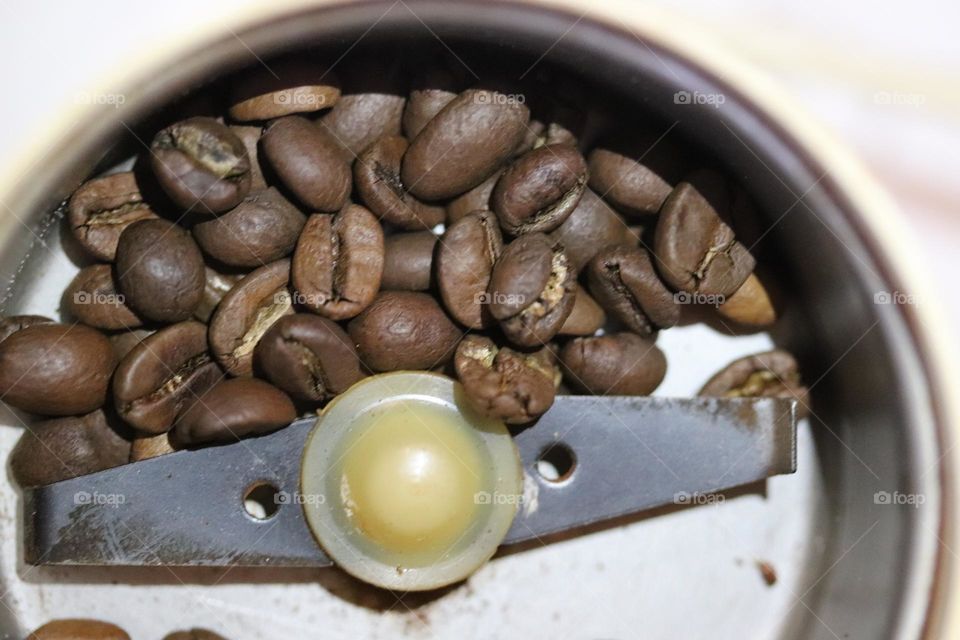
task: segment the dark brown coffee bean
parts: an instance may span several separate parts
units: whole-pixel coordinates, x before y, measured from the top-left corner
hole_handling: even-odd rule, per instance
[[[148,336],[153,334],[155,330],[141,329],[135,329],[123,331],[107,336],[113,348],[118,362],[122,360],[130,350]]]
[[[0,343],[14,333],[20,330],[31,326],[45,324],[54,324],[55,321],[44,316],[34,315],[15,315],[0,319]]]
[[[582,288],[578,285],[576,289],[574,304],[570,314],[565,321],[558,332],[559,335],[589,336],[595,334],[606,322],[606,314],[600,305]]]
[[[208,117],[195,117],[171,125],[157,133],[151,145],[151,165],[160,185],[174,203],[188,211],[196,211],[214,214],[231,209],[239,203],[250,189],[251,179],[250,161],[243,143],[226,125]]]
[[[329,113],[325,114],[317,123],[320,128],[326,130],[341,149],[346,158],[350,161],[361,154],[375,141],[385,136],[399,136],[401,132],[401,121],[406,99],[402,96],[380,93],[357,93],[343,96]]]
[[[262,133],[262,127],[258,126],[250,126],[232,125],[228,127],[241,141],[247,151],[250,165],[251,177],[250,191],[258,191],[268,188],[259,159],[259,143]]]
[[[201,302],[205,278],[203,257],[197,245],[186,230],[166,220],[155,219],[138,221],[128,226],[121,236],[117,251],[116,264],[117,283],[131,309],[145,319],[168,323],[181,321],[190,317]]]
[[[402,120],[403,132],[409,140],[415,138],[432,119],[448,104],[457,97],[457,92],[443,88],[428,88],[424,87],[412,90],[407,101]]]
[[[139,220],[157,217],[149,205],[145,203],[133,172],[124,172],[90,180],[84,184],[71,196],[68,212],[68,222],[74,236],[82,247],[94,258],[110,262],[114,260],[120,235],[128,225]]]
[[[633,332],[642,335],[649,335],[660,329],[675,326],[680,318],[680,309],[673,293],[663,284],[655,270],[648,252],[644,248],[620,244],[608,246],[595,255],[586,268],[589,289],[601,306],[613,317]]]
[[[96,328],[110,330],[128,329],[140,326],[143,322],[125,303],[125,296],[119,293],[115,284],[111,266],[106,264],[96,264],[81,269],[68,286],[64,294],[63,305],[66,312],[83,323]]]
[[[500,327],[508,339],[519,346],[532,347],[544,345],[555,336],[571,312],[574,304],[576,291],[576,275],[571,267],[563,246],[540,233],[532,233],[521,236],[506,246],[493,268],[488,289],[490,313],[500,322]]]
[[[743,397],[770,397],[794,399],[797,401],[797,418],[804,418],[810,414],[809,389],[803,385],[795,358],[785,350],[778,349],[748,356],[735,360],[711,377],[699,392],[699,396],[736,398]]]
[[[104,405],[111,375],[116,364],[115,354],[109,340],[97,330],[81,325],[39,324],[16,331],[0,343],[0,395],[7,404],[30,413],[54,416],[86,414]]]
[[[293,250],[300,233],[306,221],[306,217],[273,187],[265,190],[251,193],[234,209],[212,220],[195,225],[192,230],[194,237],[204,252],[224,264],[236,267],[257,267],[289,255]]]
[[[447,224],[452,224],[469,214],[479,210],[491,210],[492,192],[504,170],[498,170],[480,184],[449,202],[447,206]]]
[[[354,166],[354,178],[360,199],[376,215],[389,223],[405,229],[430,229],[444,221],[446,214],[444,207],[421,202],[406,191],[400,176],[401,162],[408,145],[405,138],[398,136],[385,136],[372,143],[358,158]]]
[[[755,260],[743,245],[735,239],[734,233],[704,196],[690,183],[682,182],[672,192],[662,207],[656,227],[654,249],[658,270],[662,278],[674,289],[690,293],[718,296],[730,296],[741,286],[754,268]]]
[[[585,188],[587,177],[587,168],[584,159],[575,147],[560,144],[539,147],[525,154],[515,161],[501,176],[492,194],[492,205],[504,230],[513,235],[526,233],[551,231],[563,223],[579,202]]]
[[[437,275],[438,287],[445,307],[456,320],[467,327],[477,329],[491,326],[496,322],[489,312],[489,296],[487,292],[493,268],[501,253],[503,244],[496,217],[490,211],[479,211],[463,218],[449,227],[442,238],[437,253]]]
[[[478,185],[506,161],[523,136],[530,112],[520,99],[493,91],[473,89],[464,92],[444,107],[423,129],[412,142],[404,158],[401,174],[405,185],[415,196],[428,200],[436,200],[456,196]]]
[[[499,348],[490,338],[470,335],[464,338],[458,346],[455,357],[456,372],[470,402],[480,413],[503,421],[509,424],[522,424],[532,421],[544,413],[552,405],[561,376],[555,357],[547,347],[532,353],[521,353],[506,347]]]
[[[288,116],[269,123],[261,140],[263,153],[279,178],[301,203],[311,209],[323,212],[335,212],[342,208],[347,201],[351,190],[351,169],[340,148],[329,134],[319,128],[315,123],[298,116]]]
[[[564,346],[560,353],[561,362],[564,368],[564,380],[572,387],[582,392],[598,395],[648,395],[656,389],[664,378],[667,366],[665,356],[652,340],[630,333],[617,333],[594,337],[576,338]]]
[[[110,623],[89,619],[62,619],[49,622],[36,629],[28,636],[27,640],[130,640],[130,636],[119,627]]]
[[[136,462],[169,454],[179,450],[180,446],[172,441],[170,432],[157,435],[146,435],[133,438],[130,454],[130,462]]]
[[[627,227],[620,217],[590,189],[585,189],[578,205],[565,221],[556,229],[550,233],[550,237],[563,245],[574,270],[578,272],[603,248],[612,244],[618,244],[627,240]]]
[[[271,384],[255,378],[236,378],[222,381],[204,393],[178,419],[173,434],[175,443],[186,445],[207,442],[230,442],[246,436],[266,433],[289,425],[297,416],[295,408],[289,397]]]
[[[375,372],[399,370],[428,370],[445,363],[451,359],[461,333],[432,296],[427,294],[401,291],[381,292],[369,307],[349,323],[349,333],[357,347],[362,363]]]
[[[226,371],[235,376],[248,376],[252,374],[252,361],[254,348],[263,335],[279,318],[293,313],[291,292],[288,285],[290,276],[290,260],[281,260],[255,270],[243,278],[224,296],[211,318],[208,336],[210,348],[216,360]]]
[[[203,629],[195,628],[184,631],[179,631],[166,635],[162,640],[228,640],[216,633]]]
[[[200,304],[194,312],[194,317],[202,322],[207,323],[222,299],[244,275],[240,274],[227,274],[221,273],[209,267],[205,267],[205,283],[203,295]]]
[[[717,312],[723,317],[743,327],[760,328],[766,328],[775,324],[777,319],[777,313],[769,294],[756,274],[751,273],[739,288],[717,308]]]
[[[232,119],[240,121],[268,120],[298,113],[308,113],[332,107],[338,102],[341,92],[336,77],[321,66],[305,60],[286,59],[279,62],[271,61],[269,69],[258,67],[235,81],[230,91],[232,104],[228,112]]]
[[[337,320],[351,318],[359,313],[371,303],[380,287],[383,269],[384,247],[384,234],[380,224],[370,211],[358,205],[349,205],[336,215],[318,214],[310,216],[297,244],[292,263],[292,283],[296,293],[295,302],[325,317]]]
[[[207,326],[195,321],[186,321],[159,330],[131,349],[118,366],[113,378],[113,394],[116,410],[123,420],[140,431],[152,434],[164,433],[172,427],[178,415],[200,395],[225,376],[208,351]]]
[[[607,149],[599,148],[591,152],[588,159],[590,187],[600,194],[622,212],[634,215],[656,215],[672,190],[672,185],[652,168],[647,166],[640,161]]]
[[[335,322],[312,314],[295,314],[280,319],[265,333],[255,350],[255,361],[267,378],[280,389],[301,400],[318,402],[327,400],[341,393],[363,377],[359,359],[351,339]]]
[[[438,236],[429,231],[420,232],[396,233],[385,238],[384,266],[381,287],[388,290],[426,291],[431,285],[433,258]]]

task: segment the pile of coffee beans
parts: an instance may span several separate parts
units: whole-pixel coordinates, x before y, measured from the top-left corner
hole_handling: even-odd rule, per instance
[[[64,323],[37,316],[12,316],[0,322],[0,395],[14,408],[50,418],[26,432],[13,455],[14,475],[24,485],[42,484],[174,451],[273,431],[321,407],[366,375],[399,370],[432,370],[457,377],[477,410],[511,424],[528,424],[548,410],[558,393],[646,395],[656,390],[668,364],[656,341],[659,332],[679,324],[691,308],[707,309],[723,322],[762,330],[778,318],[748,247],[731,226],[751,208],[742,188],[715,171],[693,166],[667,171],[643,159],[648,149],[583,139],[577,126],[528,106],[528,96],[499,88],[417,84],[404,94],[347,92],[318,69],[291,63],[237,82],[221,111],[179,118],[158,130],[131,170],[92,178],[72,194],[65,218],[73,239],[90,258],[64,292]],[[806,397],[790,354],[775,352],[738,361],[703,387],[705,395]],[[541,96],[530,96],[530,104],[550,103]]]

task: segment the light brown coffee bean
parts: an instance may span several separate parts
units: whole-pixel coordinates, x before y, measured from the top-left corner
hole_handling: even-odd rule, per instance
[[[769,295],[761,280],[752,272],[733,295],[717,308],[717,312],[724,318],[745,327],[758,328],[766,328],[774,325],[777,320],[777,313]]]
[[[150,206],[145,202],[133,172],[123,172],[86,181],[70,198],[67,218],[72,233],[82,247],[95,259],[113,262],[121,233],[130,224],[137,221],[157,217]]]
[[[335,75],[314,62],[301,59],[285,59],[280,61],[271,61],[269,68],[258,67],[236,80],[230,90],[232,104],[228,112],[232,119],[242,121],[268,120],[298,113],[308,113],[333,107],[340,97],[341,92]]]
[[[177,451],[179,447],[172,441],[170,431],[159,435],[141,436],[134,438],[130,453],[130,463],[162,456]]]
[[[130,640],[130,636],[119,627],[110,623],[89,619],[62,619],[49,622],[36,629],[28,636],[27,640]]]

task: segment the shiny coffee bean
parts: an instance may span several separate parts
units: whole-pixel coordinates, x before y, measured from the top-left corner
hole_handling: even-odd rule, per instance
[[[113,347],[118,363],[123,359],[130,350],[148,336],[153,334],[155,330],[141,329],[124,330],[107,337]]]
[[[560,359],[564,369],[564,381],[579,391],[596,395],[650,395],[659,385],[665,376],[667,363],[663,353],[652,340],[630,333],[617,333],[594,337],[577,338],[566,344],[560,352]]]
[[[36,423],[22,433],[10,455],[10,467],[13,479],[21,487],[41,486],[127,464],[132,444],[112,428],[101,409],[85,415],[62,417]]]
[[[556,229],[550,233],[550,237],[564,246],[573,268],[577,272],[584,268],[597,252],[607,246],[628,240],[626,225],[618,215],[590,189],[585,189],[578,205],[564,222]]]
[[[161,456],[176,452],[180,448],[176,443],[172,442],[170,432],[157,435],[148,435],[136,437],[133,440],[130,453],[130,462],[136,462]]]
[[[202,322],[207,323],[222,299],[244,275],[240,274],[227,274],[216,271],[208,266],[205,270],[205,282],[203,295],[200,303],[194,312],[194,318]]]
[[[208,442],[231,442],[246,436],[266,433],[288,425],[296,419],[296,411],[290,398],[276,387],[256,378],[235,378],[224,380],[204,393],[179,417],[174,430],[174,441],[179,444],[186,445]]]
[[[291,275],[297,303],[323,316],[336,320],[354,317],[371,303],[380,287],[383,270],[384,248],[384,234],[380,224],[370,211],[359,205],[349,205],[336,215],[317,214],[310,216],[297,244],[293,258]]]
[[[375,372],[399,370],[428,370],[448,362],[452,357],[461,332],[446,314],[434,298],[428,294],[402,291],[381,292],[369,307],[349,323],[349,333],[355,344],[363,364]]]
[[[350,195],[352,178],[350,166],[339,147],[329,134],[307,119],[297,116],[288,116],[269,123],[261,139],[262,152],[281,181],[303,205],[314,210],[324,212],[335,212],[342,208]]]
[[[265,333],[255,349],[255,362],[266,378],[278,387],[295,398],[307,401],[319,402],[327,400],[343,392],[364,376],[357,353],[350,337],[335,322],[316,315],[300,313],[281,318]]]
[[[719,315],[743,327],[758,328],[766,328],[775,324],[778,315],[767,290],[756,274],[751,273],[739,288],[716,309]]]
[[[83,325],[39,324],[16,331],[0,343],[0,395],[7,404],[30,413],[54,416],[86,414],[99,408],[105,403],[109,383],[116,361],[112,345],[106,337],[96,330]]]
[[[589,290],[606,312],[636,334],[645,335],[676,325],[680,318],[680,307],[677,303],[674,293],[667,289],[658,276],[648,252],[644,248],[620,244],[608,246],[595,255],[586,268]]]
[[[192,230],[194,238],[205,253],[223,264],[236,267],[257,267],[287,256],[292,252],[307,218],[274,188],[264,190],[248,194],[238,206],[214,219],[195,225]]]
[[[198,628],[189,629],[189,630],[173,632],[164,636],[163,640],[227,640],[226,638],[214,632]]]
[[[68,210],[67,219],[72,233],[82,247],[95,259],[113,262],[120,235],[127,226],[135,221],[157,217],[144,200],[133,172],[123,172],[90,180],[82,185],[71,197]]]
[[[240,202],[250,189],[251,179],[250,161],[243,143],[226,125],[208,117],[195,117],[171,125],[157,133],[151,145],[151,165],[160,185],[174,203],[186,210],[216,214],[231,209]]]
[[[571,312],[574,304],[576,291],[576,276],[562,245],[539,232],[521,236],[506,246],[493,268],[488,289],[490,312],[499,322],[504,335],[513,343],[525,347],[535,347],[544,345],[555,336]]]
[[[268,120],[298,113],[308,113],[332,107],[337,103],[341,94],[337,78],[321,66],[310,61],[287,59],[279,61],[271,61],[269,69],[258,67],[235,81],[230,91],[232,104],[227,112],[232,119],[240,121],[253,121]]]
[[[586,161],[574,146],[560,144],[540,147],[526,153],[509,166],[499,179],[492,195],[492,205],[501,225],[507,233],[514,235],[533,232],[548,232],[562,224],[578,204],[585,188],[587,179]]]
[[[359,93],[342,96],[335,106],[318,121],[317,125],[326,131],[340,148],[349,161],[360,155],[375,141],[385,136],[399,136],[401,132],[401,121],[406,99],[402,96],[380,93]]]
[[[81,269],[68,286],[63,296],[63,307],[68,314],[85,324],[99,329],[114,330],[136,328],[143,323],[133,310],[125,304],[125,296],[119,293],[115,284],[111,266],[106,264],[96,264]]]
[[[480,184],[449,202],[446,207],[448,224],[452,224],[469,214],[479,210],[491,210],[492,192],[504,170],[498,170]]]
[[[138,221],[128,226],[121,236],[117,251],[115,271],[119,288],[127,305],[142,318],[167,323],[182,321],[190,317],[201,302],[205,279],[203,258],[198,246],[186,230],[166,220],[155,219]]]
[[[433,258],[438,237],[428,230],[419,232],[395,233],[385,238],[383,278],[381,284],[381,289],[392,290],[426,291],[431,287]]]
[[[477,329],[492,326],[496,321],[489,312],[489,295],[487,291],[494,266],[500,255],[503,247],[501,233],[495,216],[490,211],[477,211],[452,224],[446,231],[441,240],[437,251],[436,270],[439,291],[445,307],[455,319],[466,327]]]
[[[797,418],[807,417],[810,412],[809,389],[803,385],[795,358],[785,350],[778,349],[748,356],[735,360],[711,377],[699,392],[699,396],[736,398],[743,397],[770,397],[794,399],[797,401]]]
[[[117,367],[113,379],[113,395],[115,408],[123,420],[143,433],[159,434],[169,430],[180,413],[194,402],[197,397],[219,381],[225,375],[213,360],[208,349],[206,325],[195,321],[186,321],[159,330],[131,349]]]
[[[223,298],[211,317],[208,335],[210,349],[221,367],[233,376],[250,376],[253,369],[252,359],[256,345],[269,328],[280,318],[293,313],[291,292],[288,285],[290,274],[290,260],[280,260],[253,271],[238,282]]]
[[[241,141],[247,151],[250,166],[251,178],[250,191],[258,191],[268,188],[259,159],[259,141],[262,134],[262,127],[254,126],[230,125],[229,128]]]
[[[603,309],[589,293],[578,285],[576,289],[574,304],[570,314],[558,331],[558,335],[589,336],[594,334],[606,324],[606,315]]]
[[[385,136],[372,143],[358,158],[354,166],[354,178],[360,199],[377,216],[389,223],[404,229],[431,229],[444,221],[446,214],[444,207],[421,202],[406,191],[400,176],[402,158],[408,146],[406,139],[399,136]]]
[[[130,636],[119,627],[110,623],[89,619],[62,619],[49,622],[36,629],[28,636],[27,640],[130,640]]]
[[[715,296],[730,296],[740,287],[753,270],[755,263],[754,259],[743,245],[735,239],[733,230],[725,223],[707,199],[690,183],[682,182],[672,192],[662,207],[655,231],[654,250],[660,275],[673,288],[680,291]]]
[[[590,153],[588,159],[590,187],[614,205],[618,210],[630,215],[656,215],[672,190],[672,185],[653,168],[647,166],[640,161],[608,149],[598,148]]]
[[[11,335],[20,330],[31,326],[45,324],[55,324],[55,321],[44,316],[36,315],[16,315],[4,317],[0,321],[0,343]]]
[[[462,93],[443,108],[420,132],[412,142],[404,158],[401,175],[404,183],[415,196],[428,200],[437,200],[456,196],[478,185],[506,161],[522,138],[529,118],[529,110],[517,97],[486,90],[471,89]]]
[[[531,353],[518,352],[506,347],[498,347],[490,338],[469,335],[462,340],[457,348],[454,361],[458,378],[463,386],[470,402],[481,414],[499,419],[509,424],[523,424],[538,418],[552,405],[561,376],[556,359],[548,347]]]

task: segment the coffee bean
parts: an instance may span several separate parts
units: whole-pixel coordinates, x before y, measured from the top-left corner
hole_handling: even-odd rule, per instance
[[[766,328],[775,324],[777,319],[777,312],[766,289],[760,279],[752,272],[733,295],[717,308],[717,312],[723,317],[744,327],[757,328]]]
[[[509,158],[513,150],[522,138],[529,118],[529,111],[521,101],[494,91],[472,89],[462,93],[443,108],[423,129],[411,143],[404,158],[401,175],[404,183],[415,196],[428,200],[448,198],[461,194],[482,182]]]
[[[504,170],[496,170],[491,176],[475,187],[449,202],[446,209],[448,225],[454,223],[467,215],[479,210],[490,210],[492,206],[491,202],[494,189]]]
[[[104,405],[111,375],[116,363],[114,351],[108,339],[97,330],[81,325],[39,324],[16,331],[0,343],[0,395],[7,404],[25,411],[42,415],[58,416],[86,414]]]
[[[503,421],[509,424],[522,424],[532,421],[544,413],[552,405],[561,375],[554,356],[547,347],[532,353],[521,353],[506,347],[498,347],[490,338],[470,335],[463,339],[456,350],[455,361],[456,372],[470,402],[480,413]]]
[[[519,156],[544,146],[560,144],[576,147],[578,143],[577,136],[561,123],[553,122],[546,124],[539,120],[531,120],[527,128],[527,132],[519,145],[514,151],[514,155]]]
[[[270,123],[261,139],[262,151],[280,180],[302,204],[311,209],[323,212],[336,212],[344,206],[351,192],[351,171],[349,163],[343,158],[341,149],[329,135],[312,122],[300,116],[286,116]]]
[[[254,348],[262,336],[279,318],[293,313],[291,292],[288,286],[290,275],[290,260],[281,260],[255,270],[243,278],[224,296],[211,318],[208,336],[211,351],[221,367],[233,376],[248,376],[252,374],[252,361]]]
[[[108,336],[109,341],[113,347],[118,363],[122,360],[130,350],[148,336],[153,334],[155,330],[145,329],[142,328],[122,331]]]
[[[427,294],[401,291],[381,292],[369,307],[349,323],[349,333],[357,347],[362,362],[372,370],[378,372],[398,370],[428,370],[447,362],[451,359],[461,333],[432,296]]]
[[[574,270],[579,273],[598,251],[607,246],[628,241],[627,228],[622,219],[590,189],[585,189],[578,205],[564,222],[556,229],[550,233],[550,237],[563,245]]]
[[[504,230],[513,235],[534,232],[546,232],[554,229],[564,222],[578,204],[585,188],[587,177],[587,168],[584,159],[575,147],[561,144],[540,147],[525,154],[513,163],[501,176],[492,195],[492,205]]]
[[[590,187],[600,194],[620,211],[633,215],[656,215],[672,190],[672,185],[653,169],[634,159],[608,149],[598,148],[590,153],[588,159]]]
[[[123,230],[135,221],[157,217],[149,205],[145,203],[133,172],[123,172],[87,181],[71,196],[67,218],[72,233],[79,243],[93,258],[110,262],[114,260],[118,241]]]
[[[151,145],[151,166],[160,185],[173,202],[187,211],[196,211],[214,214],[231,209],[239,203],[250,189],[251,177],[250,160],[243,142],[225,125],[212,118],[195,117],[171,125],[157,133]]]
[[[732,230],[721,218],[705,197],[690,183],[682,182],[672,192],[662,207],[656,227],[654,251],[660,276],[676,290],[705,295],[730,296],[741,286],[754,268],[755,261],[745,247],[737,241]]]
[[[265,333],[255,349],[255,360],[261,370],[272,383],[295,398],[316,402],[325,401],[341,393],[363,377],[358,357],[351,339],[335,322],[312,314],[300,313],[281,318]]]
[[[371,212],[358,205],[349,205],[336,215],[318,214],[310,216],[297,244],[292,263],[292,283],[296,293],[296,302],[321,315],[336,320],[351,318],[359,313],[370,304],[379,289],[382,277],[384,253],[384,236],[382,228]]]
[[[106,264],[96,264],[81,269],[68,286],[63,296],[63,305],[66,312],[83,323],[96,328],[110,330],[127,329],[139,327],[143,322],[125,303],[125,297],[118,293],[111,266]]]
[[[393,95],[385,93],[360,93],[343,96],[333,108],[318,121],[318,126],[326,131],[341,149],[347,159],[351,161],[362,153],[375,141],[385,136],[399,136],[401,132],[401,120],[406,100],[403,96]]]
[[[437,253],[437,272],[438,287],[445,307],[456,320],[467,327],[477,329],[492,326],[496,321],[489,313],[489,296],[487,291],[494,265],[501,254],[503,243],[496,217],[490,211],[479,211],[465,217],[451,225],[442,237]]]
[[[410,139],[415,138],[423,129],[443,108],[457,97],[456,92],[442,88],[425,88],[411,90],[402,119],[402,128],[405,135]]]
[[[135,437],[132,443],[130,454],[130,462],[136,462],[161,456],[173,453],[179,449],[179,446],[171,440],[171,433],[167,432],[162,434]]]
[[[644,248],[620,244],[608,246],[595,255],[586,268],[589,289],[598,302],[610,315],[632,331],[641,335],[649,335],[660,329],[675,326],[680,318],[680,309],[672,292],[663,284],[655,270],[648,252]]]
[[[117,367],[113,379],[113,394],[116,410],[123,420],[140,431],[152,434],[164,433],[172,427],[178,415],[200,395],[224,377],[208,350],[206,325],[195,321],[186,321],[159,330],[131,349]]]
[[[404,229],[430,229],[444,221],[446,214],[444,207],[421,202],[406,191],[400,176],[401,162],[408,145],[405,138],[398,136],[386,136],[374,142],[359,156],[354,168],[354,178],[360,199],[376,215],[389,223]]]
[[[28,636],[27,640],[130,640],[130,636],[119,627],[110,623],[89,619],[62,619],[49,622],[36,629]]]
[[[336,77],[311,61],[286,59],[279,62],[271,61],[269,69],[258,67],[237,80],[230,89],[232,104],[228,112],[232,119],[240,121],[268,120],[298,113],[308,113],[332,107],[338,102],[341,92]]]
[[[711,377],[699,392],[699,396],[736,398],[745,397],[770,397],[794,399],[797,401],[797,418],[801,419],[810,415],[809,389],[803,385],[795,358],[785,350],[778,349],[744,357],[735,360]]]
[[[131,448],[131,443],[109,424],[103,410],[97,410],[86,415],[63,417],[39,422],[24,431],[10,454],[10,467],[13,479],[21,487],[41,486],[127,464]]]
[[[44,316],[34,315],[15,315],[0,319],[0,342],[16,332],[27,327],[44,324],[54,324],[55,321]]]
[[[194,628],[189,630],[173,632],[164,636],[163,640],[227,640],[226,638],[214,632],[198,628]]]
[[[186,445],[208,442],[230,442],[246,436],[266,433],[286,426],[295,420],[297,416],[294,406],[288,396],[274,386],[255,378],[236,378],[224,380],[203,393],[192,406],[183,413],[177,421],[174,431],[174,442]]]
[[[577,338],[566,344],[560,352],[560,359],[564,369],[564,380],[572,387],[580,391],[596,395],[649,395],[660,385],[666,373],[666,358],[652,340],[630,333],[616,333],[593,337]]]
[[[584,289],[577,285],[576,290],[574,304],[570,314],[558,331],[559,335],[589,336],[594,334],[606,324],[606,315],[602,307]]]
[[[433,257],[438,238],[429,230],[419,232],[395,233],[385,238],[383,277],[380,288],[391,290],[425,291],[431,287]]]
[[[521,236],[506,246],[493,268],[488,288],[490,313],[499,321],[501,329],[510,341],[519,346],[530,347],[542,346],[555,336],[572,311],[576,289],[576,277],[562,245],[538,232]]]
[[[116,264],[117,283],[126,303],[141,317],[159,322],[171,323],[189,319],[202,300],[205,279],[203,257],[197,245],[186,230],[166,220],[155,219],[138,221],[128,226],[121,236],[117,249]]]
[[[237,267],[256,267],[287,256],[292,252],[307,218],[274,188],[248,194],[240,204],[230,211],[212,220],[195,225],[192,230],[195,239],[205,253],[226,265]]]
[[[201,302],[194,312],[194,317],[202,322],[207,323],[222,299],[244,275],[240,274],[229,274],[221,273],[207,266],[205,270],[205,284]]]
[[[250,191],[259,191],[267,188],[267,186],[262,167],[259,160],[259,143],[262,133],[262,127],[255,126],[230,125],[229,128],[241,141],[247,151],[250,166],[251,176]]]

